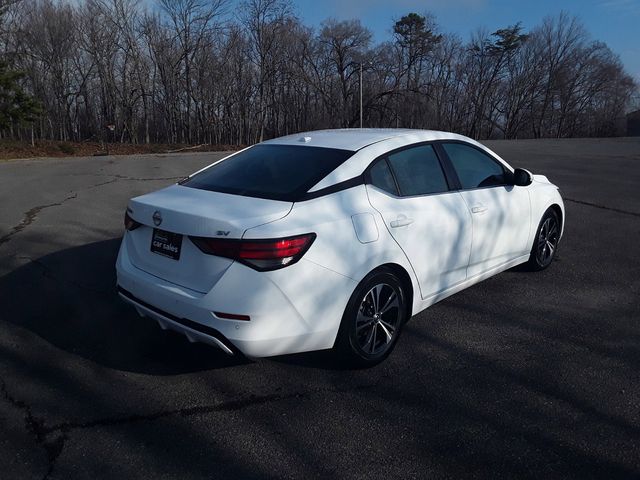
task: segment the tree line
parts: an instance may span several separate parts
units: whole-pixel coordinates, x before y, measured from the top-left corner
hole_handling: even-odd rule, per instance
[[[138,143],[249,144],[268,138],[306,130],[333,127],[359,127],[361,94],[364,126],[444,129],[477,138],[525,138],[617,135],[617,125],[637,87],[617,56],[602,42],[592,40],[580,20],[565,13],[548,18],[527,32],[518,22],[493,32],[476,30],[467,41],[441,30],[433,16],[411,13],[390,23],[391,37],[375,44],[371,31],[358,20],[326,20],[316,29],[302,23],[287,0],[155,0],[154,4],[128,0],[0,0],[0,130],[2,137],[81,141],[91,139]]]

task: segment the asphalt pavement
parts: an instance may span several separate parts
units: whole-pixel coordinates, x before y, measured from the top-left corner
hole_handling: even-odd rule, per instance
[[[440,302],[412,319],[389,360],[366,371],[346,369],[325,352],[248,361],[200,344],[191,344],[180,334],[160,330],[155,322],[140,317],[116,296],[114,264],[122,232],[123,213],[128,199],[174,182],[222,155],[213,153],[28,160],[0,162],[0,479],[206,478],[562,478],[640,478],[640,139],[501,141],[487,143],[512,164],[546,175],[560,187],[566,200],[567,228],[555,263],[543,273],[508,271]]]

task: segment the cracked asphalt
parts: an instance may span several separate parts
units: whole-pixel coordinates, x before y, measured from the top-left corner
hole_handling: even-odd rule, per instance
[[[544,174],[560,186],[566,199],[567,225],[557,262],[542,273],[508,271],[447,299],[413,318],[389,360],[368,370],[346,370],[325,352],[250,361],[234,358],[161,329],[117,300],[114,265],[121,235],[124,207],[130,197],[160,188],[213,161],[221,154],[189,154],[8,161],[0,164],[0,479],[233,478],[640,478],[640,139],[487,142],[511,163]]]

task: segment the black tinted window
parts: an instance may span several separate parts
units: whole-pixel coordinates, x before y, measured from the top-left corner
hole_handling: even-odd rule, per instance
[[[183,186],[226,193],[279,200],[294,201],[298,199],[329,173],[354,154],[350,151],[318,147],[290,145],[273,145],[265,144],[252,147],[197,174],[183,182]]]
[[[467,145],[455,143],[443,144],[445,150],[450,159],[464,189],[495,186],[505,184],[505,170],[499,163],[488,155],[473,147]]]
[[[433,148],[431,145],[422,145],[397,152],[388,156],[389,163],[398,183],[401,195],[406,196],[419,195],[443,192],[448,191],[448,186],[439,161]]]
[[[371,167],[370,171],[371,183],[375,186],[394,195],[398,195],[397,187],[387,163],[385,159],[378,161]]]

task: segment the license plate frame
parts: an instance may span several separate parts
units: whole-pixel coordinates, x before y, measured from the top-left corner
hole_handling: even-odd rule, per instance
[[[177,261],[180,259],[181,250],[183,235],[155,228],[154,229],[152,235],[150,249],[151,252]]]

